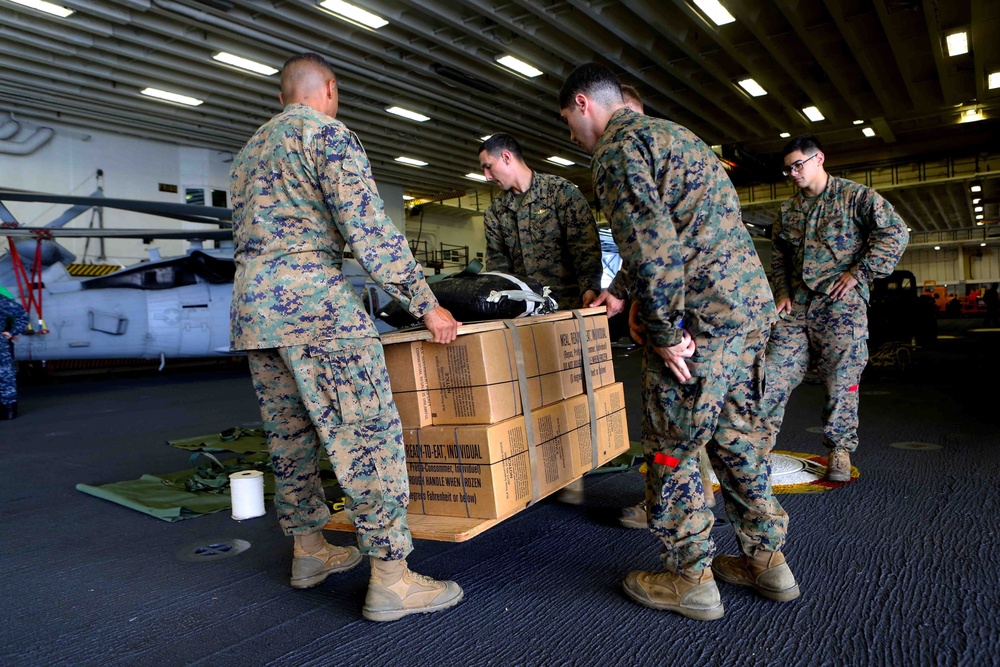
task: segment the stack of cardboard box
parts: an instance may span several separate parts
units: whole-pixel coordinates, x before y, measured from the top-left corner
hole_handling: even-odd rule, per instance
[[[462,334],[453,343],[444,346],[422,341],[392,343],[392,334],[385,336],[385,352],[394,396],[403,424],[411,494],[410,513],[491,519],[506,517],[629,449],[622,384],[614,381],[607,316],[595,314],[580,318],[572,311],[514,322],[515,327],[496,322],[491,330]],[[589,367],[592,392],[587,394],[584,374]],[[526,387],[527,401],[521,399],[521,387]],[[525,402],[531,419],[525,420]]]

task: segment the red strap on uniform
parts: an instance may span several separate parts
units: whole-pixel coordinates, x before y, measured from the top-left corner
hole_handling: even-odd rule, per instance
[[[680,463],[678,458],[661,453],[656,453],[654,456],[654,463],[671,467],[675,467]]]
[[[857,392],[859,388],[859,384],[854,384],[856,385],[853,385],[848,388],[848,392]]]

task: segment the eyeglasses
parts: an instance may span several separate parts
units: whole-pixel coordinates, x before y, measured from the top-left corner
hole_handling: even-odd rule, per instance
[[[816,157],[820,153],[817,153],[804,160],[801,160],[794,162],[786,167],[786,169],[782,171],[783,176],[788,177],[793,173],[797,173],[801,171],[806,163]]]

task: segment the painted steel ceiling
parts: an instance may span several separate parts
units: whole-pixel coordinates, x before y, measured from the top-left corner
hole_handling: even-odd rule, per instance
[[[228,2],[224,0],[59,0],[75,12],[64,20],[0,0],[0,110],[31,118],[235,152],[261,123],[278,111],[277,78],[243,72],[217,63],[212,56],[222,50],[279,68],[288,56],[308,49],[326,55],[337,70],[341,99],[339,117],[362,138],[377,179],[399,184],[417,198],[440,198],[481,186],[463,176],[478,171],[477,149],[482,136],[503,130],[520,138],[532,167],[569,177],[590,193],[589,158],[572,144],[558,116],[556,96],[562,81],[576,65],[593,59],[608,64],[642,92],[648,113],[680,122],[720,149],[741,192],[747,220],[764,226],[774,217],[774,196],[749,196],[758,188],[781,194],[781,133],[815,133],[824,141],[832,172],[956,161],[965,166],[946,177],[901,180],[889,195],[918,232],[974,227],[968,182],[983,180],[986,222],[999,217],[996,154],[1000,149],[1000,90],[987,88],[987,73],[1000,70],[1000,2],[981,0],[720,0],[736,20],[718,27],[687,0],[465,0],[358,0],[354,3],[389,21],[376,31],[338,19],[310,0]],[[153,100],[138,93],[149,86],[205,100],[193,108]],[[944,34],[959,29],[969,32],[970,53],[950,58],[944,47]],[[511,54],[543,71],[535,79],[513,74],[495,61]],[[431,117],[420,124],[384,112],[395,104]],[[768,94],[752,98],[735,83],[751,76]],[[816,105],[826,120],[811,123],[800,110]],[[394,161],[399,155],[426,161],[426,167],[411,167]],[[578,163],[564,168],[543,161],[554,154]],[[986,120],[958,123],[968,110],[980,112]],[[877,136],[863,137],[861,127],[872,127]]]

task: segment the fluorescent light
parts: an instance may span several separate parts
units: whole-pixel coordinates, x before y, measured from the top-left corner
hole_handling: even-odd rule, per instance
[[[910,232],[912,231],[912,228],[908,227],[907,226],[907,231]]]
[[[981,185],[971,185],[970,187],[970,191],[973,192],[981,192],[982,188],[981,189]]]
[[[788,138],[790,137],[790,133],[786,132],[782,132],[779,136],[781,138]]]
[[[536,77],[542,74],[543,72],[529,64],[514,57],[509,55],[496,58],[496,62],[514,71],[529,77]]]
[[[978,213],[982,213],[984,209],[983,208],[982,206],[977,206],[974,208],[974,212]]]
[[[810,121],[817,122],[824,120],[825,118],[816,106],[811,106],[802,109],[802,111]]]
[[[874,137],[876,133],[875,132],[871,127],[866,127],[861,129],[864,136],[869,137]]]
[[[419,122],[424,122],[430,120],[430,118],[426,116],[410,110],[396,106],[392,106],[385,109],[386,112]]]
[[[989,73],[988,78],[988,89],[995,89],[1000,88],[1000,71],[997,71]]]
[[[718,0],[694,0],[694,4],[711,20],[718,26],[724,25],[735,21],[735,19]]]
[[[11,0],[13,3],[63,18],[67,17],[74,13],[74,10],[42,0]]]
[[[860,125],[864,124],[865,121],[860,119],[857,119],[853,121],[854,126],[855,125]]]
[[[487,182],[487,178],[483,174],[477,173],[467,173],[464,177],[469,179],[483,182]]]
[[[340,0],[324,0],[318,4],[322,8],[340,18],[375,29],[380,28],[388,24],[388,21],[377,15],[347,2]]]
[[[213,55],[214,60],[267,76],[271,76],[279,71],[277,69],[261,63],[238,56],[225,52],[221,52]]]
[[[546,159],[547,161],[553,163],[563,166],[571,166],[575,164],[574,162],[558,156],[551,156]]]
[[[403,156],[395,158],[395,161],[408,165],[420,167],[427,166],[427,162],[412,158]]]
[[[972,201],[973,205],[979,204],[981,200],[981,198],[973,198]]]
[[[410,201],[414,200],[414,197],[409,195],[403,195],[403,197],[402,197],[404,201]]]
[[[987,244],[984,242],[982,242],[981,245],[981,247],[986,247]]]
[[[934,250],[939,251],[941,249],[940,246],[934,246]]]
[[[744,89],[748,94],[754,97],[764,96],[768,93],[752,78],[742,80],[738,81],[738,85]]]
[[[976,222],[977,226],[982,226],[985,224],[981,221]]]
[[[490,139],[493,135],[491,133],[490,135],[487,135],[480,137],[481,142],[482,141],[486,141]]]
[[[969,49],[967,32],[963,31],[957,31],[946,36],[947,49],[949,56],[956,56],[968,53]]]
[[[963,123],[976,122],[985,119],[981,111],[977,109],[969,109],[962,113],[959,123]]]
[[[197,106],[203,104],[203,100],[201,100],[191,97],[153,88],[148,88],[141,90],[141,94],[160,99],[189,106]]]
[[[984,215],[982,214],[977,214],[975,217],[976,220],[982,220],[984,217]]]

